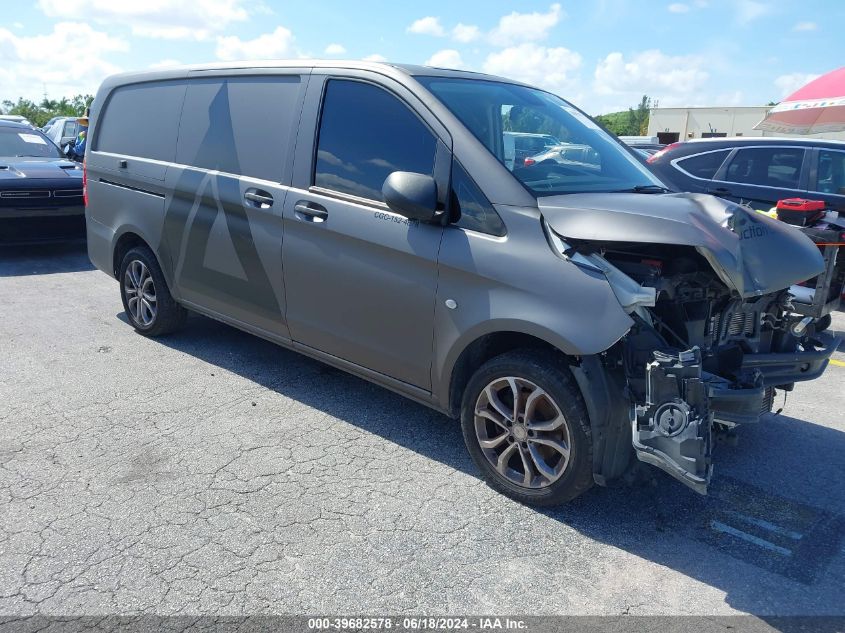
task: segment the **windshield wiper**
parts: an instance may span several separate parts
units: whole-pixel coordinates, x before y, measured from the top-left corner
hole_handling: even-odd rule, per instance
[[[648,194],[667,193],[671,193],[671,190],[665,187],[658,185],[638,185],[631,188],[613,191],[617,193],[641,193]]]

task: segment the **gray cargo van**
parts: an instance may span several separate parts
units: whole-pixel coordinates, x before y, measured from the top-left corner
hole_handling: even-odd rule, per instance
[[[468,451],[492,487],[522,502],[547,505],[572,499],[589,487],[619,479],[638,463],[652,463],[703,494],[711,478],[714,435],[757,420],[771,408],[774,392],[820,376],[838,342],[791,309],[790,285],[821,274],[824,261],[813,243],[796,229],[707,194],[670,194],[629,152],[581,111],[555,95],[513,81],[471,73],[383,63],[298,61],[204,66],[113,76],[104,81],[93,104],[86,167],[88,247],[93,264],[118,280],[123,304],[132,326],[147,336],[167,335],[182,325],[187,309],[199,312],[375,382],[460,420]],[[542,160],[524,166],[509,158],[505,140],[514,134],[550,135],[562,142],[591,148],[591,165]]]

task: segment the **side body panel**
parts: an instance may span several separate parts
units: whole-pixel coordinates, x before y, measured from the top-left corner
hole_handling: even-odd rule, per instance
[[[176,296],[182,301],[286,339],[290,339],[285,320],[285,294],[282,264],[282,212],[290,178],[294,139],[308,77],[284,72],[257,74],[230,72],[224,74],[204,73],[190,75],[180,127],[175,165],[167,172],[167,189],[173,192],[167,203],[164,241]]]
[[[620,305],[604,276],[587,271],[555,255],[545,238],[537,209],[498,206],[496,208],[507,227],[507,236],[498,238],[451,226],[446,228],[440,255],[438,289],[435,313],[435,353],[433,376],[435,396],[441,408],[447,409],[452,371],[462,351],[480,337],[497,332],[515,332],[534,336],[573,356],[599,353],[610,347],[628,331],[633,322]]]
[[[110,275],[114,276],[113,255],[115,245],[122,235],[128,232],[137,234],[158,254],[161,250],[165,210],[165,202],[169,192],[164,182],[168,166],[176,155],[176,131],[185,91],[184,72],[169,74],[161,81],[131,85],[118,85],[114,90],[108,82],[102,86],[91,108],[88,146],[86,153],[87,181],[89,203],[86,209],[89,257],[96,266]],[[149,135],[141,149],[129,139],[123,144],[121,122],[102,121],[100,115],[107,110],[115,94],[121,94],[135,108],[149,108],[143,117],[132,109],[120,115],[124,121],[131,120],[137,125],[145,125],[145,121],[155,120],[159,132]],[[159,261],[167,273],[169,263],[159,255]],[[151,87],[156,92],[143,93]]]

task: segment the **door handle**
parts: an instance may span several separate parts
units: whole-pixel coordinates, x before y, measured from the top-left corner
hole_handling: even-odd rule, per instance
[[[294,209],[296,217],[301,220],[312,222],[323,222],[327,220],[328,216],[328,212],[323,206],[316,203],[305,201],[300,201],[295,204]]]
[[[254,206],[263,209],[272,207],[274,200],[273,196],[267,192],[255,189],[249,189],[244,194],[244,198]]]
[[[721,187],[719,188],[711,189],[706,192],[709,194],[719,196],[727,195],[731,195],[731,191],[726,188]]]

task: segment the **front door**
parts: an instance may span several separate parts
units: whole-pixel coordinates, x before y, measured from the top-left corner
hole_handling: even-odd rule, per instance
[[[293,341],[420,388],[429,390],[433,340],[433,323],[437,273],[437,256],[444,227],[410,220],[388,210],[380,193],[385,179],[395,170],[435,175],[448,168],[449,154],[430,127],[395,93],[373,83],[347,79],[328,79],[321,83],[314,76],[311,89],[322,90],[322,111],[319,118],[317,147],[312,151],[298,151],[297,161],[307,161],[308,169],[294,168],[308,176],[287,195],[284,217],[285,243],[283,251],[287,304],[287,319]],[[304,121],[299,134],[300,143],[310,135]],[[437,185],[442,195],[448,188],[448,177]]]

